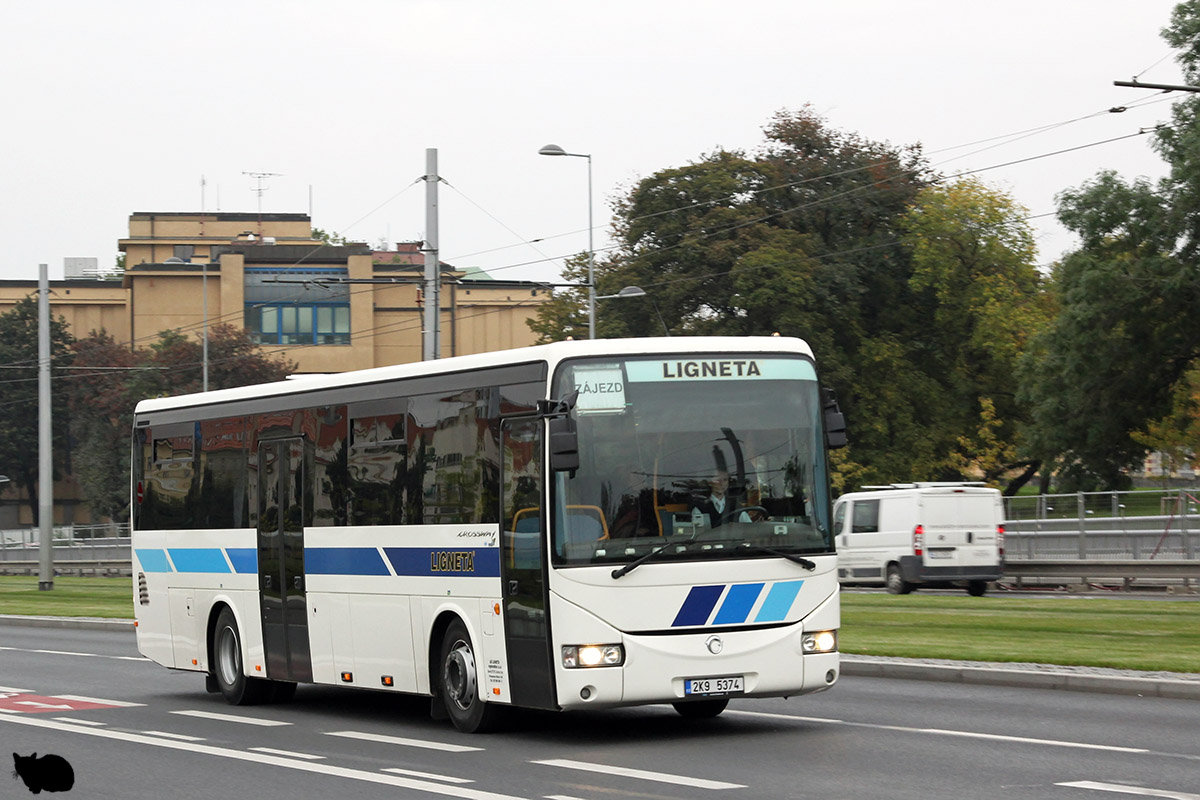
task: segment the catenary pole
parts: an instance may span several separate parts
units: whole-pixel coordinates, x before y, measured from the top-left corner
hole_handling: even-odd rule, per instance
[[[53,557],[53,484],[51,440],[50,344],[50,326],[48,272],[48,264],[39,264],[38,329],[39,371],[38,381],[39,391],[39,470],[38,492],[39,514],[39,590],[52,590],[54,581]]]
[[[426,153],[426,228],[424,252],[424,289],[423,360],[434,360],[440,357],[440,280],[438,238],[438,185],[437,148],[427,148]]]

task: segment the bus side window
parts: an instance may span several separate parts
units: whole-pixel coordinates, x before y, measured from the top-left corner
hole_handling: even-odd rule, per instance
[[[860,500],[852,502],[852,523],[851,532],[855,533],[878,532],[879,499],[873,500]]]

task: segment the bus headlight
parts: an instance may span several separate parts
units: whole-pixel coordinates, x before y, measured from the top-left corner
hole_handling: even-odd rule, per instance
[[[802,649],[805,654],[828,653],[837,651],[837,630],[828,630],[826,631],[816,631],[805,634],[802,640]]]
[[[623,647],[618,644],[605,644],[601,645],[568,645],[562,647],[562,661],[563,667],[568,669],[613,666],[619,666],[623,664],[624,658]]]

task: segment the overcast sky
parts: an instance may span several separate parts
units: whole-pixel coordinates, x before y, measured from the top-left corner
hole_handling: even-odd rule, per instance
[[[0,27],[0,68],[4,77],[5,124],[0,129],[1,279],[36,279],[38,263],[49,263],[51,279],[62,277],[64,257],[91,256],[111,265],[132,211],[257,211],[252,173],[278,173],[263,182],[262,212],[311,212],[315,226],[373,244],[423,239],[425,149],[439,151],[441,259],[516,279],[556,280],[563,256],[587,248],[587,172],[585,159],[543,158],[536,151],[549,142],[592,157],[597,249],[608,245],[609,203],[643,176],[688,163],[717,148],[755,150],[773,113],[810,104],[834,127],[897,145],[919,143],[943,173],[980,169],[1134,133],[1168,119],[1170,106],[1183,96],[1113,86],[1114,79],[1179,84],[1180,72],[1159,34],[1175,4],[1168,0],[1011,0],[1005,3],[856,0],[829,4],[792,0],[611,0],[587,3],[478,0],[119,2],[6,2]],[[1014,196],[1034,216],[1054,211],[1054,195],[1110,167],[1129,177],[1164,173],[1146,135],[978,173],[980,178]],[[1051,217],[1038,217],[1040,263],[1050,263],[1074,243]],[[1047,131],[966,147],[969,143],[1055,125]]]

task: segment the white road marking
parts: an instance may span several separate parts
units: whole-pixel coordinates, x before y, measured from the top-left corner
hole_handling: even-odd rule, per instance
[[[324,760],[325,756],[310,754],[300,753],[292,751],[283,750],[266,747],[252,747],[251,750],[255,751],[293,758],[312,760]]]
[[[579,798],[574,796],[562,795],[549,795],[544,797],[544,800],[584,800],[583,798]]]
[[[103,726],[107,723],[92,720],[71,718],[67,717],[55,717],[56,720],[69,723],[88,726]]]
[[[745,785],[715,781],[678,775],[640,770],[600,764],[562,759],[532,761],[531,763],[627,777],[706,789],[724,789],[747,788]]]
[[[108,659],[136,661],[149,663],[149,659],[141,656],[135,657],[110,655],[69,651],[61,651],[42,649],[37,649],[6,647],[0,646],[0,650],[16,651],[42,654],[63,655],[82,657],[104,658]]]
[[[142,731],[147,735],[163,737],[185,741],[198,742],[206,740],[201,737],[197,737],[181,734],[154,730]]]
[[[306,772],[397,787],[469,800],[523,800],[527,799],[482,790],[419,780],[398,775],[389,775],[298,760],[262,753],[229,749],[203,744],[185,742],[108,729],[84,728],[75,725],[36,718],[30,715],[0,717],[0,723],[12,723],[134,743],[275,766]]]
[[[0,687],[0,693],[23,694],[32,694],[33,690],[15,688],[11,687]],[[9,648],[0,648],[1,649],[11,649]]]
[[[61,699],[71,701],[87,702],[118,707],[142,707],[146,704],[141,703],[103,699],[74,695],[52,695],[52,699]]]
[[[424,740],[397,737],[379,734],[375,734],[353,731],[336,731],[334,732],[324,732],[328,735],[387,744],[461,753],[479,751],[483,750],[483,748]]]
[[[381,771],[392,773],[407,775],[458,784],[464,784],[475,782],[473,780],[451,776],[424,772],[399,768],[385,768]]]
[[[1104,783],[1091,781],[1079,781],[1075,782],[1066,782],[1055,784],[1058,786],[1114,792],[1150,797],[1168,798],[1170,800],[1200,800],[1200,794],[1187,793],[1117,784]]]
[[[973,738],[998,741],[1095,750],[1141,754],[1152,752],[1143,748],[1134,748],[1058,740],[1023,737],[977,732],[900,726],[796,716],[764,712],[726,710],[725,715],[731,714],[781,719],[843,725],[880,730]]]
[[[274,720],[261,719],[242,716],[195,710],[176,710],[168,713],[186,716],[256,725],[263,726],[282,726],[291,725],[292,723]]]

